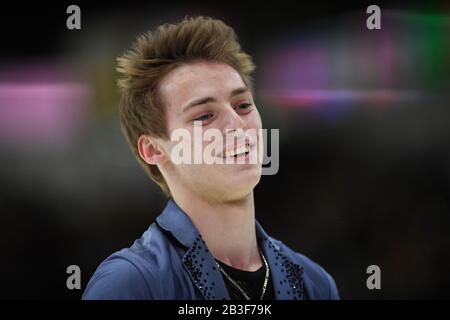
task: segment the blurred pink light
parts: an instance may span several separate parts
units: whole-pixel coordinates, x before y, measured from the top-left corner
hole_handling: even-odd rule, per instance
[[[326,49],[322,45],[314,43],[302,46],[297,46],[293,45],[279,51],[275,56],[271,58],[264,73],[264,83],[270,83],[270,87],[294,89],[298,87],[307,88],[325,87],[328,83],[328,77],[326,65],[326,58],[327,60]]]
[[[89,94],[89,90],[86,85],[77,83],[63,82],[61,83],[0,83],[0,142],[7,142],[30,141],[34,142],[38,141],[50,143],[67,139],[79,129],[83,116],[87,111],[87,106]]]
[[[351,102],[384,103],[414,101],[418,99],[422,96],[418,93],[413,91],[389,90],[369,90],[365,91],[361,90],[277,90],[275,91],[266,91],[262,93],[265,99],[274,104],[286,107],[298,108],[305,107],[313,107],[328,103]]]

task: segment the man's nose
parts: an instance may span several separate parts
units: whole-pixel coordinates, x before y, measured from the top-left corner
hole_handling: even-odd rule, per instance
[[[223,128],[223,134],[226,134],[231,131],[234,131],[245,128],[246,124],[243,118],[236,112],[234,108],[230,107],[226,108],[225,121]]]

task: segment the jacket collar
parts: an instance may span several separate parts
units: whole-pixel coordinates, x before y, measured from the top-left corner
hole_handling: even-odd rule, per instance
[[[205,299],[230,299],[230,298],[221,274],[217,268],[215,260],[209,251],[205,243],[194,224],[185,212],[171,199],[161,214],[156,220],[159,226],[170,233],[184,246],[188,249],[182,260],[183,265],[188,272],[192,280],[200,291]],[[267,234],[260,224],[256,220],[256,232],[259,245],[269,264],[275,299],[284,300],[293,300],[304,299],[303,276],[303,267],[295,263],[286,255],[280,249],[280,242],[273,239]]]

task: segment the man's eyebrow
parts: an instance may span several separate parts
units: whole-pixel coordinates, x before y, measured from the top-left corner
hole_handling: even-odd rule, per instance
[[[194,100],[190,102],[184,107],[183,106],[182,112],[184,112],[193,107],[213,102],[216,102],[216,99],[213,97],[203,97]],[[246,92],[250,90],[246,87],[239,87],[241,88],[234,89],[230,94],[230,98],[232,98],[232,97]]]
[[[213,102],[217,101],[216,100],[216,99],[212,97],[201,97],[203,98],[196,99],[187,104],[184,108],[183,106],[182,112],[184,112],[191,108],[196,106],[205,104]]]
[[[235,89],[231,92],[230,97],[230,98],[236,95],[238,95],[249,91],[250,90],[246,87],[242,87]]]

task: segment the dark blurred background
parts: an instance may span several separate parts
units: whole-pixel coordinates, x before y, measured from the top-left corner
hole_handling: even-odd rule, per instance
[[[159,190],[146,176],[133,157],[120,130],[117,113],[118,95],[116,88],[115,58],[126,50],[137,35],[164,22],[175,22],[187,15],[206,15],[221,19],[235,28],[244,49],[254,57],[256,64],[256,99],[265,127],[280,129],[280,170],[275,176],[264,176],[255,190],[257,217],[270,234],[318,262],[333,275],[343,299],[365,299],[450,298],[450,75],[450,5],[448,1],[313,2],[297,4],[280,1],[262,1],[258,3],[175,2],[171,1],[125,2],[114,1],[90,3],[77,1],[68,3],[2,4],[0,24],[0,299],[79,299],[83,291],[66,289],[66,267],[73,264],[81,267],[83,289],[98,264],[113,252],[128,246],[146,230],[167,202]],[[366,9],[371,3],[381,6],[381,30],[368,30]],[[381,290],[368,290],[366,268],[373,263],[381,267]],[[68,30],[66,9],[72,3],[81,7],[81,30]]]

